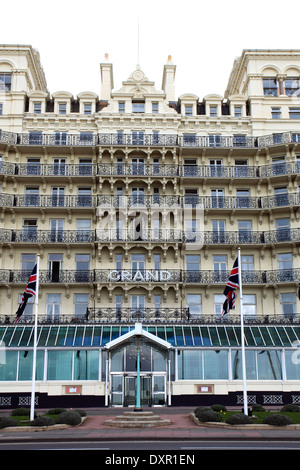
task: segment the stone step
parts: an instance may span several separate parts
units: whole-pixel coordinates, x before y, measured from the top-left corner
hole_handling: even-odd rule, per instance
[[[157,427],[169,425],[171,424],[171,421],[167,419],[162,419],[159,415],[155,415],[151,412],[145,412],[140,411],[136,412],[125,412],[121,415],[116,416],[114,419],[106,420],[103,424],[114,427],[140,428],[147,427]]]

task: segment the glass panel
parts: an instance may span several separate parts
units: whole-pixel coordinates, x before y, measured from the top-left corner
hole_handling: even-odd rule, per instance
[[[31,380],[32,378],[33,354],[33,351],[19,351],[19,363],[18,380],[20,381],[27,380]],[[44,362],[44,351],[37,351],[36,364],[36,380],[43,380]]]
[[[175,345],[175,338],[174,331],[173,327],[166,327],[166,329],[167,341],[171,343],[173,345]]]
[[[208,331],[208,328],[203,326],[204,327],[200,327],[201,335],[202,333],[203,345],[206,346],[210,346],[212,345],[211,342]]]
[[[274,346],[273,342],[266,327],[260,327],[260,330],[261,332],[266,345],[267,346]]]
[[[1,364],[0,371],[0,381],[15,381],[16,379],[17,367],[17,362],[18,352],[16,351],[10,351],[6,350],[5,353],[5,363]]]
[[[110,339],[111,327],[103,327],[102,340],[101,345],[103,346],[109,342],[110,342]]]
[[[46,347],[52,346],[56,346],[56,340],[57,334],[59,327],[51,327],[50,332],[47,343]]]
[[[97,380],[99,372],[99,351],[92,351],[81,350],[79,351],[74,351],[74,375],[73,380]]]
[[[287,380],[300,380],[299,354],[299,350],[286,350],[285,353],[285,360],[286,372]]]
[[[181,380],[203,380],[202,359],[202,351],[198,350],[178,350],[178,378]]]
[[[281,380],[282,378],[281,360],[279,351],[263,350],[257,353],[258,373],[258,380]]]
[[[231,347],[235,346],[239,346],[240,345],[240,341],[237,339],[234,328],[232,327],[226,327],[226,329],[230,344]]]
[[[192,329],[194,340],[194,345],[197,346],[203,346],[202,340],[200,334],[199,327],[192,327]]]
[[[218,331],[222,346],[229,346],[229,344],[228,339],[226,335],[226,331],[224,327],[218,327]]]
[[[93,337],[92,346],[99,346],[101,341],[102,327],[94,327],[94,332]]]
[[[292,327],[290,327],[286,326],[285,329],[286,332],[292,344],[293,344],[293,343],[298,341],[298,338],[297,338],[295,333]]]
[[[120,328],[118,327],[112,327],[111,337],[110,341],[111,341],[119,337],[120,335]]]
[[[10,346],[18,346],[21,335],[23,332],[23,327],[16,327],[12,338],[11,341]]]
[[[120,372],[124,371],[124,349],[120,349],[122,350],[117,350],[111,353],[111,371],[114,372]]]
[[[111,375],[111,379],[112,395],[111,400],[112,398],[112,405],[122,405],[123,403],[123,376]]]
[[[193,340],[192,336],[191,329],[190,327],[184,327],[183,330],[184,328],[185,344],[187,346],[193,346]]]
[[[184,346],[184,342],[182,328],[180,327],[175,327],[176,342],[177,346]]]
[[[209,351],[205,350],[207,351],[203,351],[204,365],[204,380],[219,379],[228,379],[228,350],[221,350],[215,351],[213,350]]]
[[[84,337],[84,327],[77,327],[77,329],[75,335],[74,342],[74,346],[82,346],[82,344]]]
[[[215,346],[220,346],[220,342],[217,334],[217,330],[216,327],[209,327],[210,337],[211,335],[212,345]]]
[[[279,326],[278,325],[277,330],[280,336],[282,342],[284,346],[291,346],[291,344],[287,335],[284,328]]]
[[[72,361],[73,351],[63,351],[48,351],[48,356],[47,379],[49,380],[72,380]]]
[[[93,332],[93,327],[86,327],[84,336],[83,345],[84,346],[91,346],[92,342]]]
[[[32,342],[33,340],[33,331],[32,327],[25,327],[23,333],[22,337],[20,341],[19,346],[27,346],[28,344],[28,342],[31,336],[31,332],[32,334]]]
[[[166,339],[165,327],[157,327],[157,336],[165,341]]]
[[[257,346],[264,346],[264,343],[262,338],[261,335],[260,331],[258,327],[252,327],[252,332]]]
[[[160,371],[165,372],[166,370],[166,363],[165,356],[162,352],[155,349],[152,349],[152,370],[155,371]]]
[[[65,346],[73,346],[74,344],[74,336],[76,331],[76,327],[73,327],[69,326],[68,329],[67,335],[65,341]]]
[[[38,345],[39,347],[43,347],[46,346],[46,342],[49,334],[49,332],[51,328],[47,327],[43,327],[42,326],[41,333],[38,337]],[[33,339],[33,336],[32,337]]]
[[[58,335],[57,337],[56,346],[64,346],[65,344],[65,338],[67,330],[67,327],[61,327],[60,326]]]
[[[281,343],[280,336],[278,334],[277,329],[274,327],[268,327],[269,332],[271,336],[275,346],[282,346],[282,341]]]
[[[251,328],[245,327],[244,330],[245,337],[245,341],[247,346],[256,346],[256,344],[254,340],[253,336],[251,332]]]
[[[257,380],[256,361],[256,352],[252,350],[246,350],[245,352],[246,368],[246,372],[247,380]],[[242,369],[242,350],[236,350],[231,352],[232,362],[232,376],[233,380],[243,380]]]

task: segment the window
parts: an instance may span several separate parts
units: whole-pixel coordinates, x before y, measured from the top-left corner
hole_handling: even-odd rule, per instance
[[[27,161],[26,170],[26,174],[29,175],[39,175],[41,167],[40,166],[40,159],[38,158],[28,158]]]
[[[46,310],[47,320],[52,320],[59,319],[59,318],[61,311],[61,294],[47,294],[46,303]]]
[[[221,145],[221,135],[209,135],[209,146],[212,147],[220,147]]]
[[[78,206],[83,207],[90,207],[92,204],[92,199],[91,188],[87,187],[79,187],[78,190]]]
[[[212,117],[216,117],[217,115],[217,105],[210,105],[209,108],[210,112],[210,116]]]
[[[50,238],[51,242],[59,242],[63,241],[64,219],[50,219]]]
[[[289,118],[292,119],[300,119],[300,107],[290,107],[289,110]]]
[[[226,221],[217,219],[218,220],[212,220],[212,239],[213,243],[225,243],[226,239],[225,226],[226,228]]]
[[[52,190],[52,207],[63,207],[65,204],[65,188],[63,187],[53,187]]]
[[[90,103],[84,103],[84,113],[85,115],[89,115],[92,114],[92,104]]]
[[[116,263],[116,270],[121,271],[122,269],[123,257],[122,253],[118,253],[115,255]]]
[[[199,282],[200,280],[201,273],[200,272],[200,255],[186,255],[186,282]]]
[[[65,103],[59,103],[58,106],[58,110],[59,114],[63,115],[61,114],[65,115],[67,111],[67,104]]]
[[[66,145],[67,143],[67,133],[65,132],[55,132],[55,145]]]
[[[12,75],[9,73],[0,73],[0,92],[6,92],[11,91],[11,87]]]
[[[256,314],[256,295],[254,294],[244,294],[243,297],[243,312],[245,316],[255,316]]]
[[[161,268],[161,258],[160,254],[155,254],[153,255],[154,261],[154,270],[160,270]]]
[[[227,272],[227,259],[226,255],[214,255],[213,258],[214,282],[227,282],[228,273]]]
[[[202,304],[201,294],[187,294],[187,307],[189,310],[189,315],[193,317],[198,316],[200,316],[202,312],[202,308],[201,304]]]
[[[235,105],[234,108],[234,116],[237,117],[242,117],[242,106],[238,105]]]
[[[144,143],[144,132],[142,131],[133,131],[132,134],[132,144],[137,145],[143,145]]]
[[[214,208],[223,208],[224,206],[224,190],[222,189],[211,189],[211,206]]]
[[[93,145],[93,133],[89,132],[80,132],[80,145]]]
[[[31,206],[38,206],[39,202],[39,187],[26,187],[25,190],[24,203],[26,207]]]
[[[76,266],[76,270],[75,277],[77,282],[89,282],[90,256],[89,254],[76,254],[75,257]]]
[[[279,188],[274,188],[274,202],[276,207],[286,205],[288,205],[288,194],[287,187],[277,187]]]
[[[264,95],[267,96],[277,96],[278,94],[278,86],[276,78],[265,78],[263,79],[263,83]]]
[[[49,274],[49,278],[50,282],[60,282],[60,273],[62,268],[63,254],[59,253],[52,253],[48,255]]]
[[[74,311],[75,317],[84,317],[86,314],[89,302],[89,294],[74,294]]]
[[[0,115],[4,114],[3,113],[3,103],[0,103]]]
[[[42,104],[41,102],[34,102],[33,105],[33,112],[36,114],[41,114],[41,110]]]
[[[246,147],[247,145],[247,136],[245,135],[234,135],[233,138],[233,145],[237,147]]]
[[[143,101],[144,102],[140,101],[142,102],[132,102],[132,112],[135,113],[144,113],[145,111],[145,102]]]
[[[196,143],[196,135],[194,134],[184,134],[183,137],[183,144],[186,145],[195,145]]]
[[[32,145],[41,145],[43,140],[43,136],[42,132],[36,131],[31,131],[33,132],[29,132],[29,144]]]
[[[79,159],[79,164],[78,171],[79,175],[92,175],[92,160],[90,159]]]
[[[22,240],[25,241],[36,241],[37,237],[37,219],[24,219],[23,222],[23,233]]]
[[[292,253],[281,253],[277,255],[277,256],[279,272],[279,280],[283,282],[293,281],[294,280],[293,269],[293,257]]]
[[[159,106],[158,102],[152,102],[152,113],[157,114],[159,110]]]
[[[118,105],[118,109],[119,113],[125,113],[125,102],[119,102]]]
[[[238,238],[240,243],[244,243],[251,242],[252,222],[251,220],[239,220],[238,223]]]
[[[288,96],[293,96],[291,95],[298,96],[299,96],[300,92],[300,82],[299,78],[294,78],[290,77],[292,78],[286,78],[285,83],[285,94]]]
[[[27,319],[31,319],[33,315],[33,307],[35,300],[35,296],[33,296],[28,299],[25,309],[24,309],[22,318],[25,320]],[[21,304],[22,300],[23,294],[19,294],[19,304]],[[25,316],[26,318],[23,317]]]
[[[293,317],[295,315],[296,311],[296,300],[295,293],[281,293],[280,296],[281,305],[282,313],[283,316]]]
[[[193,106],[189,104],[190,105],[185,105],[185,115],[187,116],[191,116],[193,113]]]
[[[275,220],[276,234],[276,241],[281,241],[290,240],[290,219],[286,218],[281,218],[283,219],[277,219]]]
[[[216,159],[212,159],[210,160],[209,175],[213,177],[222,176],[223,172],[222,165],[222,160]]]
[[[272,119],[281,119],[281,107],[272,107],[271,109],[271,113]]]
[[[76,222],[76,240],[82,242],[91,241],[91,220],[89,219],[77,219]]]
[[[249,208],[251,203],[250,200],[250,190],[242,190],[242,189],[236,191],[237,199],[237,207],[240,208]]]
[[[216,316],[216,317],[220,317],[221,314],[223,309],[224,300],[225,298],[223,294],[215,294],[214,297],[214,312]]]
[[[53,161],[53,174],[56,175],[65,175],[66,173],[66,159],[64,158],[54,158]]]

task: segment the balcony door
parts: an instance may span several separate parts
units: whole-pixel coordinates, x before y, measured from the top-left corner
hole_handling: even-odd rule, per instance
[[[145,295],[131,295],[131,306],[132,318],[137,320],[141,320],[143,317],[145,313],[146,298]]]
[[[60,242],[63,240],[64,220],[65,219],[51,219],[50,222],[50,238],[51,242]]]

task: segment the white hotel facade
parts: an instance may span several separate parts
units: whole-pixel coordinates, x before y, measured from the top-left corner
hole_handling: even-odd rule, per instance
[[[36,391],[36,406],[134,406],[137,375],[137,338],[141,346],[141,406],[168,406],[213,404],[242,405],[243,394],[239,292],[235,309],[220,320],[225,285],[239,248],[241,252],[248,402],[269,405],[300,403],[300,372],[297,346],[300,340],[300,304],[298,290],[300,279],[300,50],[244,50],[233,66],[224,95],[197,96],[193,94],[175,95],[175,67],[170,57],[163,68],[162,85],[159,89],[138,66],[118,91],[114,88],[113,67],[107,58],[100,66],[101,93],[83,92],[75,97],[67,91],[49,92],[38,52],[29,45],[0,45],[0,244],[0,408],[28,405],[30,401],[33,346],[33,304],[29,302],[19,324],[14,323],[16,311],[38,253],[40,258]]]

